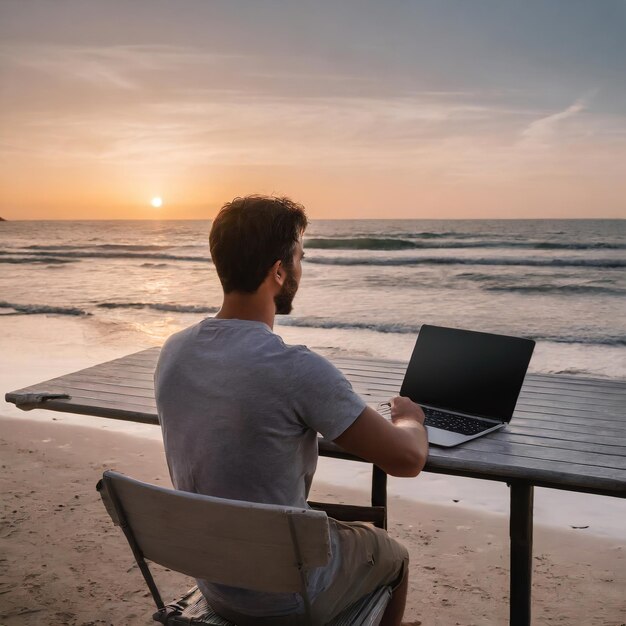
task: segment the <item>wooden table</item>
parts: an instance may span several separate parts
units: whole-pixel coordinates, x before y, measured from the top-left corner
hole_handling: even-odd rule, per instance
[[[510,625],[515,626],[530,625],[534,486],[562,489],[622,498],[626,496],[626,382],[553,375],[527,375],[512,422],[508,427],[451,449],[432,447],[425,471],[506,482],[510,487]],[[153,385],[153,375],[160,348],[153,348],[7,394],[6,400],[24,408],[39,408],[154,424],[158,424]],[[333,362],[345,373],[357,392],[374,405],[398,393],[406,367],[405,362],[344,358],[333,358]],[[382,505],[385,497],[385,476],[380,470],[373,473],[372,505]],[[362,460],[346,453],[333,443],[320,438],[320,454],[344,459]],[[69,394],[69,398],[45,399],[42,393]],[[32,403],[24,407],[25,399]]]

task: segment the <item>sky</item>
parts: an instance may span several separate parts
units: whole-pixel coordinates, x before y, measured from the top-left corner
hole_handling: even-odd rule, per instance
[[[213,217],[224,201],[251,193],[287,195],[305,205],[311,218],[626,218],[626,0],[347,0],[337,1],[203,0],[0,0],[0,216],[9,219],[201,219]],[[151,207],[153,197],[162,197],[162,207]]]

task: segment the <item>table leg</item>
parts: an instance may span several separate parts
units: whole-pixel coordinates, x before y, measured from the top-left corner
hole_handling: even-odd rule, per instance
[[[525,482],[513,482],[509,485],[511,490],[510,513],[510,626],[531,626],[531,591],[532,567],[533,515],[533,505],[534,489],[533,485]]]
[[[387,474],[381,469],[373,464],[372,481],[371,502],[372,506],[378,506],[385,507],[385,515],[381,527],[387,530],[387,516],[386,512],[387,500]]]

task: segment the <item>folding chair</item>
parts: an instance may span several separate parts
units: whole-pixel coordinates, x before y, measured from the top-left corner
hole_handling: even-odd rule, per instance
[[[152,619],[165,625],[200,624],[219,626],[235,626],[213,611],[196,586],[178,600],[166,606],[162,600],[145,559],[193,577],[231,586],[266,592],[295,592],[301,594],[305,609],[302,625],[317,626],[312,620],[310,599],[307,592],[307,570],[327,564],[331,556],[328,517],[324,511],[252,503],[218,498],[168,489],[140,482],[112,471],[106,471],[97,486],[105,506],[114,523],[123,530],[157,607]],[[377,626],[391,597],[391,587],[382,587],[349,608],[331,622],[333,626],[356,625]]]

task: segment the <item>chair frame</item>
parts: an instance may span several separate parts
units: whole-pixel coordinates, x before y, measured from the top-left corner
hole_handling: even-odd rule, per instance
[[[106,491],[114,510],[118,524],[122,530],[131,548],[133,555],[149,589],[155,603],[159,611],[164,610],[165,606],[152,574],[128,522],[124,511],[112,481],[105,472],[102,479],[97,482],[96,489],[104,499],[103,492]]]

